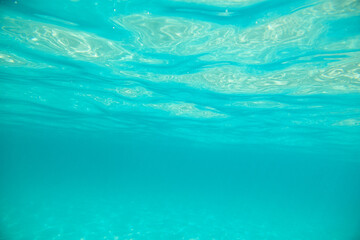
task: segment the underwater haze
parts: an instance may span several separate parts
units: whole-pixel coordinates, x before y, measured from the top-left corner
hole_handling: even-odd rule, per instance
[[[360,240],[360,0],[56,0],[0,0],[0,240],[294,240]]]

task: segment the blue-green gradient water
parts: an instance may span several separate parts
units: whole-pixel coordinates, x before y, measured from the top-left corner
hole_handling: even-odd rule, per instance
[[[0,240],[219,240],[360,240],[360,2],[355,0],[68,0],[0,0]]]

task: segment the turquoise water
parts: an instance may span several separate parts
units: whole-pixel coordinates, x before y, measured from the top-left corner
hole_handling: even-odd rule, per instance
[[[228,239],[255,240],[360,240],[360,2],[356,0],[152,0],[71,0],[1,0],[0,8],[0,240],[135,240],[139,239],[194,240]]]

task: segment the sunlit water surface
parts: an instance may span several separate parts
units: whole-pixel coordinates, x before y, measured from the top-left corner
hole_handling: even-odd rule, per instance
[[[127,0],[50,0],[0,0],[0,240],[100,240],[170,239],[317,240],[359,240],[360,234],[360,2],[356,0]]]

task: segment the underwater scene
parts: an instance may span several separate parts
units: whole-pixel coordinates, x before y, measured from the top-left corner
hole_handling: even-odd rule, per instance
[[[0,0],[0,240],[360,240],[360,0]]]

